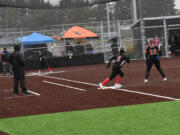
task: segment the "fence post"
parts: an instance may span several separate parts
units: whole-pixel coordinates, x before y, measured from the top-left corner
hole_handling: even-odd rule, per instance
[[[23,31],[22,33],[22,27],[20,28],[20,32],[21,44],[22,45],[21,48],[23,50],[21,50],[23,54],[23,58],[24,56],[24,50],[23,37],[23,33],[22,35]]]
[[[61,46],[64,46],[60,49],[63,49],[61,51],[63,56],[64,55],[66,56],[67,55],[66,48],[66,39],[64,37],[63,41],[63,45]],[[65,27],[63,23],[63,27],[62,25],[63,29],[63,31],[65,31]],[[64,52],[64,54],[62,53]],[[64,35],[64,34],[63,33],[63,35]],[[63,50],[64,50],[64,51],[63,51]]]
[[[120,20],[118,20],[118,32],[119,40],[119,44],[118,48],[121,47],[122,43],[121,40],[121,29]]]
[[[103,48],[104,60],[105,63],[105,54],[104,41],[104,30],[103,26],[104,28],[103,23],[101,20],[101,41]]]
[[[165,56],[168,57],[168,42],[167,31],[167,27],[166,20],[167,19],[163,18],[164,31],[165,43]]]
[[[141,33],[141,37],[142,51],[142,56],[144,60],[145,58],[144,50],[145,44],[145,33],[144,20],[142,18],[140,22]]]

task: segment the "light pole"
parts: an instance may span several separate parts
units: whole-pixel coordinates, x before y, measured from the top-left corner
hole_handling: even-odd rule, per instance
[[[108,36],[110,39],[110,24],[109,11],[109,5],[110,4],[106,3],[106,7],[107,15],[107,20],[108,32]]]
[[[133,22],[135,23],[137,20],[137,9],[136,0],[132,0],[133,10]]]

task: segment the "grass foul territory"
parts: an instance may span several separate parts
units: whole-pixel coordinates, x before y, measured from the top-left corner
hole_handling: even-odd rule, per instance
[[[5,119],[0,119],[0,131],[8,133],[11,135],[178,135],[180,132],[179,124],[180,126],[180,116],[179,118],[180,110],[180,101],[171,101],[173,102],[168,102],[154,103],[138,105],[117,107],[101,109],[97,109],[82,111],[77,111],[61,113],[41,115],[30,116],[26,117],[21,117]]]

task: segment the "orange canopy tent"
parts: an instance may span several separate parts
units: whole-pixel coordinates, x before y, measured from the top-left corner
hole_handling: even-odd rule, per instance
[[[98,38],[98,35],[93,32],[81,27],[77,26],[73,26],[73,27],[69,29],[65,32],[63,36],[61,36],[61,39],[78,39],[93,38]]]

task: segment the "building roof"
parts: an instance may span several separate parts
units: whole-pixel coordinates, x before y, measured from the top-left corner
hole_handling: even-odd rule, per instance
[[[180,15],[176,15],[174,16],[166,16],[156,17],[152,17],[144,18],[142,19],[145,23],[144,22],[145,27],[152,26],[162,26],[164,25],[163,22],[164,24],[163,20],[166,20],[166,24],[169,26],[175,26],[180,24]],[[140,27],[140,23],[141,19],[140,19],[138,19],[137,22],[133,23],[131,27],[132,28]]]

